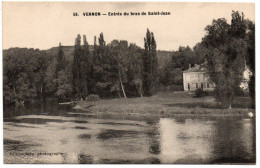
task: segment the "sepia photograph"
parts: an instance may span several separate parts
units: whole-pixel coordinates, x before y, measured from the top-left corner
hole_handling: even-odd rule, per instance
[[[255,72],[255,3],[237,2],[94,2],[70,2],[66,1],[52,2],[19,2],[3,1],[2,6],[2,54],[3,164],[128,164],[225,165],[256,165],[256,125]]]

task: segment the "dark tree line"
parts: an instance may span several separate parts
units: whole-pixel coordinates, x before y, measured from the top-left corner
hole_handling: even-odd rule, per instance
[[[72,59],[65,58],[64,47],[60,44],[55,57],[53,57],[45,51],[23,48],[11,48],[3,52],[4,74],[4,100],[5,104],[18,104],[28,100],[45,100],[46,96],[56,97],[61,101],[66,101],[86,99],[88,95],[96,94],[103,98],[110,97],[124,97],[124,98],[136,96],[151,96],[156,92],[156,88],[158,84],[158,62],[156,54],[156,44],[154,35],[147,30],[145,41],[145,49],[142,49],[134,44],[128,42],[124,40],[114,40],[107,44],[106,43],[102,32],[98,38],[94,37],[94,45],[91,50],[85,35],[82,36],[78,35],[75,40],[74,50]]]
[[[46,95],[46,86],[48,81],[46,81],[46,71],[50,62],[50,58],[45,51],[41,51],[37,49],[17,48],[11,48],[3,53],[3,90],[4,104],[17,103],[15,104],[23,103],[25,99],[33,98],[34,99],[45,99]]]
[[[126,98],[129,96],[142,96],[144,95],[151,96],[155,91],[158,73],[157,67],[158,63],[156,56],[156,44],[152,33],[147,30],[147,36],[149,40],[145,40],[145,44],[150,46],[144,50],[134,44],[128,44],[128,42],[124,40],[113,40],[110,44],[106,44],[103,33],[100,34],[98,38],[94,37],[94,48],[91,53],[85,37],[84,35],[84,47],[80,45],[80,35],[76,38],[72,70],[73,78],[72,82],[73,84],[73,95],[75,99],[86,99],[86,96],[90,94],[96,94],[103,98],[108,97],[122,97]],[[147,90],[153,90],[153,93],[148,93]],[[150,75],[148,79],[146,73]],[[151,83],[151,85],[144,85],[146,84]],[[144,61],[151,60],[148,62]]]

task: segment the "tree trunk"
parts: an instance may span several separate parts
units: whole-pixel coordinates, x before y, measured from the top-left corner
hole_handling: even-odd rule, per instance
[[[45,103],[46,99],[46,94],[45,91],[46,93],[45,88],[45,82],[42,86],[42,98]]]
[[[13,91],[16,96],[16,90],[14,86],[13,87]]]
[[[142,90],[140,86],[138,89],[138,91],[141,97],[143,97]]]
[[[13,82],[12,81],[13,87],[13,91],[15,96],[16,96],[16,92],[15,83],[14,75],[12,78]]]
[[[118,95],[120,99],[121,97],[120,90],[118,90]]]
[[[125,99],[127,99],[125,92],[124,87],[122,83],[120,72],[119,70],[119,78],[122,91]]]

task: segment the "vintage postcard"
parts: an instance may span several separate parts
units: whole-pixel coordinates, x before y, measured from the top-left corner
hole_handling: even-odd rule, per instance
[[[3,160],[4,164],[252,164],[256,164],[255,78],[255,3],[163,2],[2,2],[3,68]]]

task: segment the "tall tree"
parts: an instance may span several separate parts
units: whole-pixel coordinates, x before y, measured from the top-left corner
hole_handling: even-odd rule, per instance
[[[82,76],[81,81],[81,86],[82,94],[84,98],[88,95],[88,81],[90,78],[89,74],[88,76],[90,69],[89,70],[90,66],[90,54],[89,47],[86,37],[86,35],[83,35],[83,43],[81,59],[80,63]]]
[[[83,44],[81,47],[81,37],[82,36],[78,35],[75,41],[74,55],[73,60],[72,71],[73,77],[72,86],[73,94],[76,98],[85,99],[89,92],[88,91],[88,75],[90,71],[89,67],[90,53],[89,46],[85,35],[83,35]]]
[[[124,84],[127,80],[126,77],[127,67],[128,59],[127,61],[128,46],[128,42],[124,40],[119,41],[117,40],[112,40],[110,47],[111,45],[112,56],[115,60],[114,65],[117,72],[113,75],[116,75],[117,77],[117,79],[115,83],[114,82],[115,87],[120,87],[123,94],[124,98],[127,98],[125,90]]]
[[[45,80],[46,78],[46,73],[48,66],[50,62],[50,58],[45,51],[41,51],[38,56],[37,63],[38,63],[38,67],[37,78],[35,79],[38,79],[36,89],[37,87],[37,92],[38,98],[42,99],[44,102],[46,99],[46,87],[47,81]]]
[[[247,60],[246,58],[247,65],[252,73],[251,77],[250,75],[249,89],[250,95],[253,101],[252,100],[253,107],[255,104],[255,25],[252,21],[248,21],[247,23],[248,27],[247,40],[248,46],[247,50],[248,54]]]
[[[203,38],[203,42],[207,49],[207,55],[206,55],[208,71],[210,78],[215,84],[215,95],[218,101],[222,102],[223,105],[227,107],[231,107],[235,95],[235,91],[239,86],[243,78],[243,73],[245,68],[246,46],[245,40],[243,39],[246,30],[244,27],[244,15],[233,11],[232,16],[231,25],[228,24],[225,19],[213,20],[213,23],[205,28],[207,35]]]
[[[96,91],[95,87],[97,82],[97,77],[96,73],[97,74],[96,70],[99,62],[98,63],[97,50],[97,39],[95,35],[94,38],[94,44],[92,54],[92,62],[90,76],[92,76],[92,86],[91,84],[92,88],[92,93],[95,93]]]
[[[143,80],[142,75],[143,65],[142,60],[143,50],[139,47],[134,44],[132,44],[130,43],[128,50],[127,57],[128,55],[127,62],[127,68],[126,66],[127,72],[127,77],[128,85],[132,86],[134,87],[130,90],[134,90],[134,88],[137,92],[136,95],[143,97]]]
[[[153,32],[151,32],[151,49],[152,65],[152,87],[153,93],[157,92],[157,90],[159,83],[159,78],[158,65],[158,61],[156,49],[157,47]]]
[[[153,33],[148,30],[150,29],[147,29],[146,38],[144,38],[144,43],[145,51],[143,57],[143,86],[144,96],[150,96],[154,94],[155,93],[158,79],[158,62],[156,54],[156,42]]]
[[[86,39],[86,37],[84,34],[83,39],[84,45],[83,49],[85,61],[84,60],[85,64],[85,69],[86,77],[85,75],[86,79],[87,87],[88,94],[93,94],[94,92],[94,62],[93,55],[90,51],[89,45]],[[96,48],[96,44],[94,42],[94,48]]]
[[[74,52],[72,72],[73,76],[72,86],[73,94],[75,98],[82,98],[81,90],[80,88],[82,75],[81,72],[81,58],[82,53],[81,46],[81,37],[79,34],[75,40]]]
[[[95,92],[101,96],[104,97],[108,97],[110,93],[110,86],[111,86],[113,82],[109,79],[111,79],[111,56],[110,49],[106,46],[106,42],[105,42],[103,33],[100,33],[98,40],[99,45],[95,47],[97,48],[96,49],[95,53],[96,55],[94,59],[95,60],[95,64],[94,68],[95,72]]]
[[[62,45],[60,44],[62,43],[59,43],[59,47],[57,55],[57,62],[55,72],[55,76],[57,77],[59,71],[64,70],[65,68],[65,58]]]

